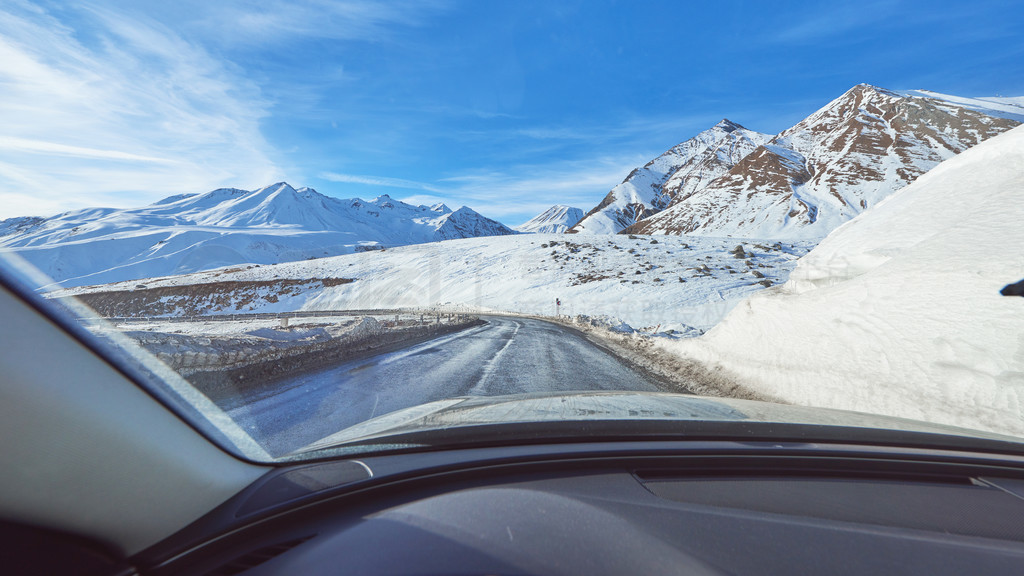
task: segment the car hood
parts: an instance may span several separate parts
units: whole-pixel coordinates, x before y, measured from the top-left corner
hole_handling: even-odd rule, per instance
[[[481,438],[481,431],[497,431],[508,440],[530,440],[621,436],[625,439],[642,436],[763,438],[769,431],[774,439],[807,440],[815,436],[808,431],[817,431],[819,437],[828,437],[828,430],[859,430],[875,432],[904,433],[993,442],[1024,449],[1020,439],[986,432],[886,416],[830,409],[795,406],[756,401],[664,393],[626,392],[582,392],[578,393],[547,393],[481,397],[460,397],[436,401],[386,414],[345,429],[315,442],[297,452],[302,453],[330,448],[391,440],[398,444],[429,444],[449,443],[460,435]],[[472,434],[466,434],[464,428],[474,428]]]

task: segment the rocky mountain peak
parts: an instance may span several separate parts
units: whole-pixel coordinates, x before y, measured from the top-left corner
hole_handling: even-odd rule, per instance
[[[898,92],[861,83],[780,134],[749,149],[742,158],[728,161],[729,169],[711,179],[691,180],[688,188],[665,192],[674,198],[670,207],[625,230],[634,233],[733,235],[770,238],[818,238],[903,187],[945,159],[1021,123],[1005,112],[987,114],[992,104],[985,100]]]
[[[745,129],[740,124],[733,122],[726,118],[724,118],[716,124],[713,128],[729,132],[739,129]]]
[[[736,162],[760,144],[767,141],[771,136],[749,130],[736,123],[724,119],[712,127],[677,145],[640,168],[634,169],[621,184],[612,189],[599,205],[592,209],[567,233],[616,233],[666,208],[681,195],[685,195],[728,170]]]

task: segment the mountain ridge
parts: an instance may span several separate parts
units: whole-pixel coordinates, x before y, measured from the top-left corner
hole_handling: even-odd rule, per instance
[[[1024,98],[969,98],[924,91],[895,91],[860,83],[794,125],[773,136],[756,133],[725,157],[720,152],[727,139],[701,150],[701,159],[687,158],[676,167],[676,173],[661,180],[656,193],[623,202],[625,185],[654,163],[684,145],[725,124],[740,126],[726,119],[634,171],[587,215],[606,214],[615,223],[604,231],[641,234],[696,234],[784,239],[791,238],[819,238],[907,184],[942,161],[986,139],[1024,122]],[[584,219],[572,232],[590,232],[598,230]],[[629,207],[628,217],[614,218],[621,204]]]
[[[1024,364],[1019,337],[1024,318],[1020,298],[1001,295],[1000,288],[1021,278],[1020,257],[1014,248],[1024,243],[1024,205],[1020,201],[1024,177],[1024,127],[1016,127],[946,161],[833,232],[799,260],[786,283],[749,297],[703,337],[671,345],[671,350],[689,359],[710,363],[732,373],[755,392],[791,402],[915,419],[926,413],[937,422],[1014,435],[1024,433],[1017,393]]]
[[[268,264],[418,243],[471,237],[516,234],[513,230],[466,207],[454,211],[444,205],[413,206],[383,195],[370,201],[327,197],[310,188],[295,189],[283,181],[254,190],[222,188],[201,194],[173,195],[143,207],[126,209],[94,208],[65,212],[49,218],[19,218],[0,221],[0,247],[14,250],[50,277],[69,286],[185,273],[238,264]]]

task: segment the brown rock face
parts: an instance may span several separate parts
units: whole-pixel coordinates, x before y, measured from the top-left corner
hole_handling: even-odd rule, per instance
[[[676,194],[669,208],[634,224],[623,232],[647,234],[674,234],[735,235],[770,238],[801,237],[821,237],[948,158],[984,140],[1017,126],[1019,122],[935,98],[918,95],[905,95],[866,85],[858,85],[820,110],[746,155],[724,174],[684,194]]]
[[[615,233],[666,208],[679,197],[692,193],[726,172],[736,163],[759,145],[768,141],[771,136],[748,130],[734,122],[724,119],[713,127],[674,147],[645,165],[632,171],[623,182],[611,190],[601,202],[587,213],[569,232],[602,233]]]

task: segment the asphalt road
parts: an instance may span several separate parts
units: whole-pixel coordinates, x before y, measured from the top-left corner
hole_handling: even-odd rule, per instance
[[[490,396],[537,392],[607,390],[658,391],[653,381],[570,329],[539,320],[502,317],[485,317],[487,324],[445,336],[409,348],[304,374],[282,384],[279,392],[238,399],[227,413],[274,456],[286,454],[321,438],[368,419],[435,400],[461,396]]]

